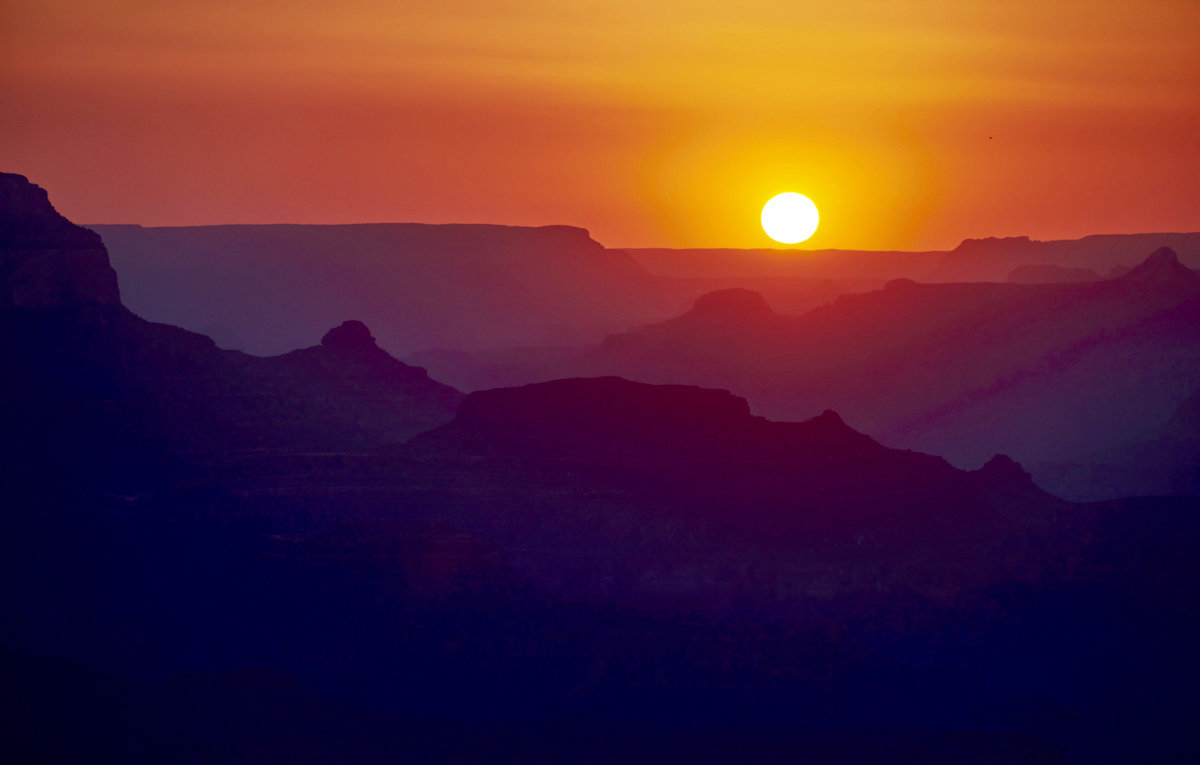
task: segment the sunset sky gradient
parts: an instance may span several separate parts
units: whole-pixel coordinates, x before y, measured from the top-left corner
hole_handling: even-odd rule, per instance
[[[49,189],[59,210],[77,222],[163,224],[403,221],[580,225],[607,246],[772,247],[758,223],[762,203],[781,190],[806,193],[821,209],[822,225],[805,248],[944,249],[966,237],[1016,235],[1047,239],[1099,233],[1200,230],[1200,3],[1193,0],[1063,0],[1000,3],[990,0],[868,2],[612,0],[263,1],[259,0],[0,0],[0,169],[24,174]]]

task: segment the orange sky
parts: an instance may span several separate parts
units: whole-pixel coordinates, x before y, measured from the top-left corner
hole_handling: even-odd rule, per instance
[[[1200,3],[1195,0],[913,0],[871,1],[542,0],[0,0],[0,170],[20,172],[47,188],[60,211],[79,222],[204,223],[410,221],[581,225],[607,246],[772,246],[757,223],[762,203],[782,190],[811,196],[822,211],[822,226],[805,247],[941,249],[973,235],[1027,235],[1043,239],[1111,232],[1200,230]]]

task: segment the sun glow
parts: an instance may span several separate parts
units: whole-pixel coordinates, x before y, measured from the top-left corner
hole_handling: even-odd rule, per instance
[[[812,236],[819,224],[819,213],[814,203],[806,196],[792,192],[777,194],[764,205],[761,216],[762,227],[769,237],[778,242],[785,244],[795,244],[806,240]]]

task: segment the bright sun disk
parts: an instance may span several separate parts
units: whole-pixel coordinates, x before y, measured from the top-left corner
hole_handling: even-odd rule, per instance
[[[806,240],[812,236],[819,224],[819,213],[814,203],[807,197],[798,193],[786,192],[774,196],[764,205],[761,216],[762,226],[767,235],[776,241],[785,244],[795,244]]]

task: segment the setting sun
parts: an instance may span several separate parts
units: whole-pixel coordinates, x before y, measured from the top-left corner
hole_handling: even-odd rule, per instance
[[[819,222],[819,213],[814,203],[807,197],[799,193],[787,192],[776,195],[764,205],[761,216],[763,230],[774,240],[784,244],[795,244],[809,239],[817,229]]]

